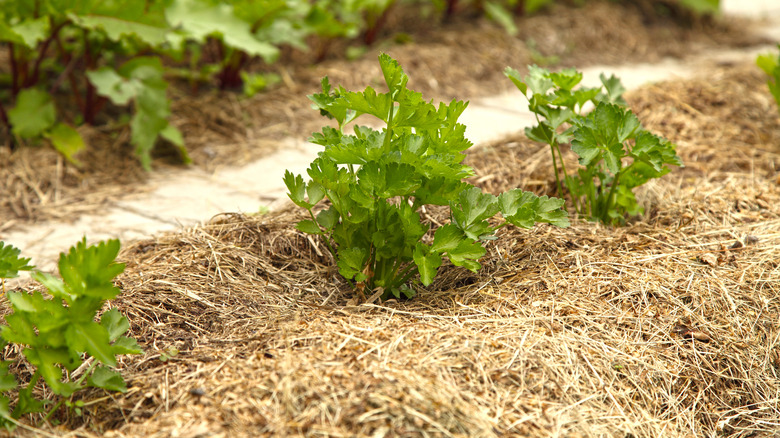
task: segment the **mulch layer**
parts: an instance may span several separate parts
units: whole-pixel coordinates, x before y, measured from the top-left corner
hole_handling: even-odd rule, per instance
[[[661,61],[665,56],[679,58],[717,48],[739,48],[768,42],[751,34],[751,22],[734,18],[694,19],[673,7],[673,3],[642,0],[624,4],[590,1],[583,6],[557,5],[543,12],[517,21],[519,32],[514,38],[493,22],[469,19],[466,14],[449,23],[437,23],[430,18],[410,17],[408,11],[391,17],[384,38],[355,61],[347,61],[341,56],[347,43],[336,44],[325,61],[312,65],[316,53],[288,50],[276,65],[256,65],[250,70],[276,72],[282,80],[278,87],[250,98],[201,86],[195,93],[189,84],[175,83],[171,88],[173,122],[182,132],[195,165],[210,171],[226,165],[243,164],[270,154],[284,144],[281,139],[291,137],[305,139],[326,122],[312,109],[306,95],[319,92],[319,80],[328,74],[332,82],[353,90],[380,85],[381,76],[375,55],[381,50],[398,59],[410,77],[410,87],[423,93],[426,98],[438,100],[465,99],[490,95],[509,89],[511,83],[501,74],[507,65],[523,70],[527,64],[545,62],[561,66]],[[0,194],[0,232],[25,223],[50,220],[69,221],[84,213],[95,212],[126,194],[147,189],[144,184],[148,177],[133,156],[128,129],[83,126],[78,129],[90,147],[78,157],[86,164],[82,169],[65,163],[61,157],[47,148],[25,147],[13,151],[0,145]],[[181,165],[176,152],[161,145],[156,152],[155,169]],[[658,15],[658,3],[665,3],[665,15]],[[8,144],[9,140],[0,138],[0,144]]]
[[[127,267],[118,284],[124,293],[112,303],[131,320],[131,334],[146,348],[143,356],[122,358],[121,370],[131,386],[127,394],[84,393],[85,406],[82,417],[59,414],[60,426],[45,426],[42,432],[60,436],[152,437],[365,436],[494,436],[773,437],[780,431],[780,120],[759,71],[751,66],[725,66],[700,79],[660,83],[628,94],[628,101],[648,129],[675,142],[685,165],[639,191],[646,213],[618,229],[575,219],[569,228],[502,229],[497,240],[488,244],[479,275],[450,265],[412,300],[360,303],[336,270],[324,244],[293,229],[303,213],[293,208],[258,216],[223,215],[202,226],[134,243],[120,254]],[[518,136],[472,150],[468,160],[478,173],[474,183],[491,193],[517,187],[549,194],[554,185],[548,148]],[[431,222],[447,222],[443,211],[428,211]]]

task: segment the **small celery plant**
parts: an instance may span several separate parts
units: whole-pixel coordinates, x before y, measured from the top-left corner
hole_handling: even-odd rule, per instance
[[[510,224],[529,229],[538,221],[564,227],[569,224],[562,200],[513,189],[498,196],[485,193],[463,180],[474,175],[473,170],[462,163],[465,151],[473,144],[464,137],[465,126],[456,122],[468,103],[455,100],[437,107],[423,99],[421,94],[407,88],[408,77],[397,62],[384,53],[378,58],[389,92],[379,93],[369,86],[362,93],[332,88],[326,76],[322,81],[322,92],[308,97],[314,102],[313,107],[338,123],[338,128],[325,127],[310,140],[325,147],[308,169],[309,182],[305,182],[301,176],[286,172],[284,179],[292,201],[308,211],[310,218],[297,223],[297,230],[323,237],[335,259],[341,276],[353,281],[360,295],[365,289],[380,294],[382,299],[415,295],[409,283],[418,272],[423,285],[431,284],[445,256],[454,264],[476,272],[481,266],[478,260],[486,253],[483,242],[494,239],[496,230]],[[436,228],[432,241],[425,238],[431,226],[421,221],[420,211],[428,204],[450,207],[450,222]],[[343,128],[361,115],[371,115],[385,123],[382,131],[358,125],[354,127],[354,135],[346,135]],[[315,206],[326,197],[330,203],[315,214]],[[498,224],[488,221],[500,212],[504,221]]]
[[[780,108],[780,54],[767,53],[758,56],[756,60],[757,65],[765,72],[768,77],[767,81],[767,85],[778,107]],[[778,44],[778,49],[780,49],[780,44]]]
[[[622,95],[625,89],[618,78],[600,75],[602,86],[594,88],[581,87],[575,89],[582,79],[582,74],[574,69],[565,69],[559,72],[552,72],[536,66],[530,66],[528,75],[523,79],[518,71],[508,67],[504,72],[529,101],[529,109],[536,115],[537,125],[525,130],[527,138],[550,145],[558,196],[564,196],[564,185],[568,191],[578,214],[603,223],[612,225],[624,223],[626,216],[641,215],[642,211],[632,190],[653,178],[659,178],[670,171],[668,165],[682,166],[682,161],[676,154],[676,146],[670,142],[652,134],[643,128],[635,115],[628,109]],[[567,173],[560,146],[567,143],[579,157],[579,163],[583,166],[574,173]],[[586,115],[584,109],[589,104],[596,108]]]
[[[42,378],[51,393],[61,398],[48,412],[47,419],[64,403],[70,407],[74,403],[70,398],[76,392],[90,386],[112,391],[126,392],[126,384],[119,373],[111,369],[117,366],[117,355],[142,353],[135,339],[123,335],[129,328],[129,321],[115,308],[104,312],[96,322],[96,314],[103,308],[105,301],[115,298],[120,292],[113,284],[114,278],[124,270],[124,264],[114,262],[120,247],[119,240],[111,240],[87,247],[85,238],[66,253],[61,254],[58,265],[61,279],[41,272],[34,272],[32,277],[47,288],[50,298],[39,292],[9,292],[7,296],[13,312],[5,317],[7,325],[0,327],[0,335],[3,343],[10,342],[24,347],[22,353],[35,370],[28,384],[18,391],[17,402],[12,410],[9,396],[0,395],[0,425],[11,431],[18,424],[18,420],[25,414],[45,412],[51,400],[40,400],[34,397],[33,390]],[[29,259],[20,258],[18,249],[0,242],[0,278],[13,278],[20,270],[33,268],[27,264]],[[0,393],[16,389],[19,383],[9,369],[10,361],[0,362]],[[86,360],[86,355],[94,359],[81,374],[77,374]]]

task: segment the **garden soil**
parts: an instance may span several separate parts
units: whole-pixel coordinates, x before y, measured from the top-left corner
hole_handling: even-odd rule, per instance
[[[408,436],[492,436],[777,437],[780,423],[780,118],[760,72],[752,65],[722,65],[701,78],[654,84],[629,93],[626,99],[648,129],[675,142],[686,166],[640,189],[645,214],[616,229],[576,219],[566,230],[540,224],[529,231],[505,227],[489,245],[479,274],[449,265],[412,300],[360,301],[337,272],[323,243],[292,228],[303,212],[290,208],[258,216],[227,214],[213,218],[208,224],[132,243],[119,256],[128,265],[118,282],[123,294],[112,303],[132,322],[130,332],[146,349],[143,355],[122,357],[120,368],[130,387],[124,395],[87,390],[81,417],[62,410],[51,424],[17,429],[17,435],[107,437]],[[552,195],[554,186],[549,149],[519,135],[473,149],[467,160],[478,176],[471,182],[493,193],[516,187]],[[445,210],[428,209],[423,219],[437,225],[448,221]],[[414,81],[414,69],[426,68],[410,54],[400,60]],[[17,361],[11,368],[22,376],[30,376],[26,365]],[[293,111],[297,131],[310,122]],[[9,347],[7,360],[21,356]],[[629,34],[642,35],[641,25]]]

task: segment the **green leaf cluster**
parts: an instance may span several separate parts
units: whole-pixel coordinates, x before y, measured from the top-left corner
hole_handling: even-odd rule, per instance
[[[0,417],[5,427],[10,427],[24,414],[44,411],[49,401],[39,401],[31,393],[41,377],[53,394],[65,398],[86,387],[95,387],[124,393],[126,385],[120,374],[112,369],[117,366],[117,355],[142,353],[134,338],[123,336],[129,328],[129,321],[114,308],[95,318],[107,300],[115,298],[121,292],[113,284],[114,278],[124,270],[124,264],[114,262],[120,247],[119,240],[111,240],[88,246],[85,239],[61,255],[58,264],[61,279],[41,272],[34,272],[33,277],[47,288],[48,296],[40,292],[9,292],[7,296],[13,312],[5,317],[6,325],[0,327],[0,336],[4,342],[10,342],[25,347],[22,351],[28,362],[35,367],[35,372],[27,386],[19,391],[15,408],[10,410],[10,398],[0,395]],[[0,241],[0,278],[10,278],[16,275],[18,270],[31,269],[26,263],[30,260],[18,258],[19,250]],[[9,370],[9,361],[0,364],[0,393],[14,389],[19,385]],[[83,365],[87,356],[95,358],[82,375],[72,374]]]
[[[646,131],[632,112],[628,109],[622,95],[625,89],[618,78],[601,75],[602,87],[579,87],[583,74],[573,69],[565,69],[559,72],[551,72],[537,66],[530,66],[528,75],[523,78],[518,71],[508,67],[504,73],[529,101],[529,109],[536,115],[537,125],[525,129],[527,138],[550,145],[558,194],[564,196],[564,185],[571,197],[577,213],[590,219],[613,225],[623,223],[626,217],[641,214],[642,210],[632,190],[654,178],[658,178],[669,172],[668,165],[682,166],[682,161],[676,154],[676,145]],[[568,144],[578,156],[581,167],[575,172],[567,172],[560,146]],[[584,109],[588,105],[594,105],[595,109],[586,115]]]
[[[767,85],[779,108],[780,108],[780,54],[766,53],[758,56],[756,60],[757,65],[763,70],[768,77],[767,81]],[[780,49],[780,44],[778,44],[778,49]]]
[[[284,179],[292,201],[309,212],[310,218],[299,223],[296,228],[309,234],[322,235],[335,258],[341,275],[355,282],[358,288],[383,289],[383,298],[414,295],[408,283],[419,272],[422,284],[429,286],[446,256],[453,264],[477,271],[480,267],[479,260],[486,252],[481,242],[492,239],[497,228],[510,224],[530,229],[538,221],[567,227],[567,215],[561,208],[564,201],[515,190],[494,197],[463,181],[474,174],[473,170],[462,163],[466,150],[473,144],[464,137],[465,127],[457,121],[468,104],[457,100],[437,105],[423,99],[421,94],[407,88],[408,77],[397,62],[386,54],[381,54],[379,61],[388,91],[381,93],[370,87],[359,93],[332,87],[326,77],[322,81],[322,92],[309,96],[315,109],[337,122],[338,128],[325,127],[310,140],[325,147],[307,170],[311,181],[305,182],[302,176],[286,172]],[[450,223],[437,228],[430,239],[430,225],[422,222],[421,213],[426,205],[449,206],[451,214]],[[372,116],[384,123],[384,128],[377,130],[363,126],[354,126],[354,134],[345,134],[344,127],[364,114]],[[499,212],[505,221],[497,225],[490,220]],[[326,207],[315,212],[315,206],[327,198]]]

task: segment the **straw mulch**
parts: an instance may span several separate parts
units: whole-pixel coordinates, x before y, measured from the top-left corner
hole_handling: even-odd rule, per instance
[[[131,320],[131,332],[146,348],[143,357],[125,357],[120,367],[131,387],[125,395],[87,392],[84,416],[60,415],[61,427],[45,427],[45,433],[67,436],[162,437],[249,436],[496,436],[771,437],[780,431],[780,190],[777,165],[780,160],[780,118],[753,67],[723,68],[705,79],[653,85],[628,96],[646,126],[676,142],[686,165],[640,192],[648,211],[624,227],[613,229],[577,220],[567,230],[542,225],[530,230],[506,229],[490,244],[479,275],[447,265],[434,283],[412,300],[358,304],[321,243],[292,229],[302,214],[293,208],[262,216],[220,215],[207,225],[131,244],[121,255],[128,267],[118,282],[124,294],[113,303]],[[480,177],[474,181],[491,192],[518,185],[543,193],[553,188],[548,149],[520,137],[473,150],[469,159]],[[446,221],[443,211],[430,211],[430,220]]]
[[[564,2],[537,14],[518,20],[519,35],[513,37],[497,24],[462,14],[451,23],[436,23],[432,17],[417,17],[419,10],[405,11],[399,7],[387,25],[383,39],[358,60],[346,61],[342,55],[350,42],[337,43],[325,61],[312,66],[316,53],[287,50],[278,64],[270,66],[259,63],[248,68],[251,72],[274,72],[283,79],[277,87],[248,99],[235,92],[219,92],[205,85],[193,92],[189,83],[173,83],[169,90],[172,101],[172,123],[180,129],[196,166],[211,171],[225,165],[246,163],[275,152],[284,137],[306,138],[325,123],[305,96],[319,91],[319,81],[327,74],[332,82],[353,90],[382,84],[376,57],[381,50],[398,59],[410,77],[410,86],[428,98],[446,101],[488,95],[509,89],[512,85],[501,73],[507,65],[522,69],[528,64],[557,59],[562,65],[620,64],[628,62],[655,62],[669,56],[680,58],[709,49],[744,47],[768,42],[750,32],[752,22],[734,18],[692,20],[670,7],[657,9],[651,0],[633,2],[590,1],[580,8]],[[87,211],[96,212],[127,194],[147,189],[147,176],[135,159],[128,129],[83,126],[78,129],[90,146],[79,157],[86,165],[81,169],[63,163],[62,158],[47,148],[24,148],[14,151],[0,145],[0,219],[0,232],[24,223],[48,220],[67,220]],[[179,165],[178,153],[162,144],[155,151],[155,169]],[[11,142],[0,134],[0,144]]]

